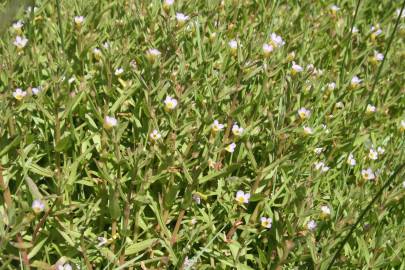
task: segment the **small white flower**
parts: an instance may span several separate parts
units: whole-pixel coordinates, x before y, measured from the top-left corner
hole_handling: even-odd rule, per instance
[[[319,171],[319,170],[323,172],[327,172],[330,168],[323,163],[325,162],[315,162],[314,165],[315,169]]]
[[[404,180],[402,184],[403,188],[405,188],[405,182]]]
[[[152,48],[147,50],[146,55],[147,59],[150,59],[148,60],[153,61],[157,59],[161,54],[162,53],[158,50],[154,48]]]
[[[400,127],[400,131],[405,131],[405,120],[401,120]]]
[[[349,166],[354,166],[356,165],[356,161],[353,156],[353,154],[349,154],[347,161],[347,164],[351,165]]]
[[[20,33],[23,26],[24,25],[22,21],[20,20],[18,20],[18,21],[12,24],[12,28],[17,32]]]
[[[382,35],[382,31],[379,24],[375,25],[377,26],[371,26],[372,38],[376,38],[375,37],[380,35],[381,33]]]
[[[116,126],[117,124],[118,123],[116,118],[110,116],[106,116],[104,119],[104,126],[106,129],[110,129]]]
[[[71,83],[75,82],[76,79],[73,75],[68,81],[69,84],[73,84]]]
[[[274,49],[272,45],[268,44],[263,44],[262,48],[263,52],[263,53],[265,56],[269,56],[273,50]]]
[[[382,155],[385,153],[385,149],[381,147],[378,147],[377,150],[378,153]]]
[[[41,212],[45,210],[45,204],[39,199],[37,199],[33,201],[32,206],[32,210],[33,210],[35,214],[39,214]]]
[[[361,171],[362,177],[366,180],[371,180],[375,179],[375,175],[371,169],[372,168],[367,168],[369,169],[364,169]]]
[[[123,74],[124,73],[124,69],[122,68],[118,68],[116,69],[114,74],[117,76],[119,76]]]
[[[384,57],[385,56],[381,53],[377,51],[374,51],[374,60],[377,61],[383,61]]]
[[[42,90],[41,87],[33,87],[31,90],[34,95],[38,95],[41,91]]]
[[[245,193],[241,190],[239,190],[236,194],[235,200],[239,203],[241,204],[244,203],[246,204],[249,203],[250,195],[251,197],[250,193]]]
[[[184,25],[185,23],[185,22],[189,20],[189,16],[186,15],[182,13],[176,13],[176,19],[179,25]]]
[[[304,125],[303,130],[305,135],[309,135],[313,134],[313,129],[309,127],[305,126]]]
[[[107,244],[108,241],[107,238],[103,237],[97,237],[98,242],[99,242],[97,246],[100,247],[106,244]]]
[[[214,121],[211,127],[212,131],[213,132],[215,133],[219,131],[223,130],[224,126],[223,124],[220,124],[218,120],[214,120]]]
[[[260,219],[261,223],[261,227],[262,226],[266,228],[270,229],[272,225],[272,218],[261,217]]]
[[[170,111],[175,109],[178,103],[177,100],[169,96],[168,95],[164,101],[165,107],[166,112],[167,111]]]
[[[105,42],[104,42],[102,46],[103,46],[104,49],[109,49],[110,47],[110,45],[108,41],[107,41]]]
[[[18,100],[22,100],[27,94],[27,92],[22,90],[23,89],[17,88],[13,93],[13,97]]]
[[[236,136],[238,137],[242,135],[244,131],[245,130],[241,127],[240,127],[235,123],[232,128],[232,133]]]
[[[333,12],[336,12],[340,10],[340,8],[336,5],[331,5],[330,8]]]
[[[75,16],[74,18],[74,22],[76,26],[80,27],[83,23],[84,21],[84,17],[82,16]]]
[[[375,113],[377,109],[376,108],[376,107],[370,104],[368,104],[366,110],[367,113],[372,114],[370,113]]]
[[[314,220],[310,220],[306,223],[308,224],[306,225],[308,230],[310,231],[314,231],[316,229],[317,225],[317,224]]]
[[[174,0],[164,0],[163,3],[163,7],[166,11],[167,10],[174,4]]]
[[[228,145],[225,149],[227,151],[231,153],[233,153],[236,147],[236,144],[234,143],[232,143]]]
[[[99,60],[101,59],[102,53],[100,49],[96,48],[93,49],[93,54],[96,59]]]
[[[13,43],[17,48],[21,50],[22,49],[27,45],[28,41],[28,39],[24,37],[18,36],[16,36],[15,41]]]
[[[358,87],[359,85],[362,81],[361,79],[356,76],[354,76],[353,78],[352,76],[351,83],[351,87],[354,88]]]
[[[72,266],[68,263],[67,263],[63,265],[58,265],[57,268],[57,270],[72,270]]]
[[[317,148],[314,149],[315,154],[320,155],[323,151],[324,149],[321,147]]]
[[[299,65],[297,65],[293,60],[292,65],[292,73],[293,75],[297,73],[299,73],[303,71],[303,68]]]
[[[335,105],[335,107],[339,109],[343,109],[344,107],[344,106],[343,102],[337,102]]]
[[[359,29],[355,26],[353,26],[352,31],[353,34],[355,34],[359,32]]]
[[[150,136],[151,140],[156,141],[160,139],[161,137],[161,135],[156,129],[152,131],[149,136]]]
[[[192,197],[193,199],[196,203],[196,204],[200,204],[201,203],[201,199],[200,195],[196,194],[195,192]]]
[[[271,33],[270,38],[271,39],[270,43],[272,46],[278,48],[276,47],[281,47],[286,44],[285,43],[283,40],[281,36],[280,36],[275,33]]]
[[[369,152],[368,157],[372,160],[377,160],[378,158],[378,152],[371,148]]]
[[[325,217],[330,216],[331,212],[330,208],[328,206],[324,205],[325,206],[321,206],[321,216]]]
[[[332,91],[333,90],[336,88],[336,83],[334,82],[330,82],[332,83],[328,83],[327,86],[328,90]]]
[[[228,44],[230,48],[232,54],[236,54],[238,46],[238,42],[236,40],[232,40],[228,42]]]
[[[298,110],[298,114],[301,119],[308,119],[310,117],[311,113],[311,111],[306,109],[306,108],[303,107]]]

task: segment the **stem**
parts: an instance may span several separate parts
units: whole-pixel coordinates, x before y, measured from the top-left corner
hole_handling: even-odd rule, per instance
[[[176,243],[177,239],[177,235],[183,218],[184,218],[185,213],[185,209],[182,209],[179,214],[172,236],[171,243],[172,246]]]

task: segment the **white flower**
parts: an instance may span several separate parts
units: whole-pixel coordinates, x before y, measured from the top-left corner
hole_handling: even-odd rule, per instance
[[[266,228],[270,229],[272,225],[272,218],[261,217],[260,219],[261,223],[261,227],[262,226]]]
[[[366,110],[367,113],[372,114],[370,113],[375,113],[377,109],[376,108],[376,107],[370,104],[368,104]]]
[[[164,101],[165,107],[166,112],[167,111],[170,111],[175,109],[178,103],[177,100],[169,96],[168,95]]]
[[[34,95],[38,95],[41,91],[42,90],[41,87],[33,87],[31,90]]]
[[[25,47],[28,42],[28,39],[24,37],[18,36],[16,36],[15,41],[13,43],[17,48],[21,50],[22,49]]]
[[[273,46],[269,44],[263,44],[262,48],[263,52],[263,53],[265,56],[269,56],[273,50]]]
[[[337,102],[335,105],[336,108],[343,109],[344,107],[344,106],[343,102],[339,101],[341,102]]]
[[[382,32],[382,31],[379,24],[375,25],[377,26],[371,26],[372,38],[376,38],[375,37],[380,35]]]
[[[33,201],[32,206],[32,210],[33,210],[35,214],[39,214],[41,212],[45,210],[45,204],[39,199],[37,199]]]
[[[333,12],[336,12],[340,10],[340,8],[336,5],[331,5],[330,8]]]
[[[325,162],[315,162],[314,165],[315,169],[319,171],[320,169],[323,172],[327,172],[330,168],[323,163]]]
[[[214,121],[211,127],[212,131],[213,132],[215,133],[219,131],[223,130],[224,126],[224,125],[219,123],[218,120],[214,120]]]
[[[100,60],[102,55],[102,53],[100,49],[96,48],[93,49],[93,54],[96,59],[96,60]]]
[[[276,33],[272,33],[270,36],[271,41],[270,42],[270,43],[272,46],[277,48],[278,47],[282,47],[285,43],[282,38],[282,37],[277,35]]]
[[[239,190],[236,194],[235,200],[239,203],[241,204],[244,203],[246,204],[249,203],[250,195],[251,197],[250,193],[244,193],[243,191]]]
[[[303,130],[305,135],[309,135],[313,134],[313,129],[309,127],[305,126],[304,125]]]
[[[57,270],[72,270],[72,266],[68,263],[67,263],[63,265],[58,265],[57,268]]]
[[[378,153],[382,155],[385,153],[385,149],[381,147],[378,147],[377,150]]]
[[[327,86],[328,90],[332,91],[333,90],[336,88],[336,83],[334,82],[330,82],[332,83],[328,83]]]
[[[352,154],[349,154],[347,161],[347,164],[351,165],[349,166],[354,166],[356,165],[356,161],[353,156]]]
[[[400,127],[400,131],[404,131],[405,129],[405,120],[401,120]]]
[[[315,154],[319,155],[323,152],[323,148],[321,147],[317,148],[314,149]]]
[[[13,97],[18,100],[22,100],[27,94],[27,92],[22,90],[23,89],[17,88],[13,93]]]
[[[235,123],[232,128],[232,132],[234,135],[239,137],[240,136],[243,134],[244,130],[242,127],[240,127]]]
[[[371,148],[369,152],[368,157],[373,160],[377,160],[378,158],[378,152]]]
[[[232,40],[228,42],[228,44],[230,48],[232,54],[236,54],[238,46],[238,42],[236,40]]]
[[[197,203],[195,204],[200,204],[201,203],[201,199],[200,195],[199,195],[195,193],[192,195],[193,200]]]
[[[228,145],[225,149],[227,151],[231,153],[233,153],[236,147],[236,144],[234,143],[232,143]]]
[[[322,217],[326,217],[330,216],[331,212],[330,208],[328,206],[324,205],[325,206],[321,206],[321,215]]]
[[[292,71],[291,71],[294,76],[296,73],[299,73],[303,71],[303,68],[299,65],[297,65],[293,60],[292,65]]]
[[[378,52],[379,51],[374,51],[374,60],[377,61],[383,61],[384,57],[384,56],[383,54]]]
[[[117,68],[115,71],[115,75],[118,76],[122,75],[124,73],[124,69],[122,68]]]
[[[317,224],[314,220],[310,220],[306,223],[308,224],[306,225],[308,230],[310,231],[314,231],[316,229],[317,225]]]
[[[75,16],[74,18],[74,22],[77,27],[79,27],[83,24],[84,20],[84,17],[82,16]]]
[[[110,47],[110,45],[108,41],[107,41],[105,42],[104,42],[102,46],[103,46],[104,49],[109,49]]]
[[[18,21],[12,24],[12,28],[17,32],[20,33],[23,26],[24,25],[22,21],[20,20],[18,20]]]
[[[306,109],[306,108],[303,107],[298,110],[298,114],[301,119],[308,119],[310,117],[311,113],[311,111]]]
[[[356,88],[362,81],[361,79],[356,76],[354,76],[353,78],[352,76],[351,82],[351,86],[352,88]]]
[[[364,169],[361,171],[362,177],[366,180],[371,180],[375,179],[375,176],[372,170],[370,169],[372,168],[367,168],[369,169]]]
[[[351,30],[353,34],[355,34],[359,32],[359,29],[355,26],[353,26],[352,30]]]
[[[154,141],[159,140],[161,137],[161,135],[156,129],[152,131],[149,136],[150,136],[150,138]]]
[[[108,240],[104,237],[97,237],[98,242],[99,242],[97,246],[100,247],[106,244],[107,244]]]
[[[113,117],[107,116],[104,119],[104,126],[106,129],[110,129],[116,126],[117,124],[117,119]]]
[[[186,14],[180,13],[176,13],[176,19],[179,25],[184,25],[184,24],[188,19],[189,21],[189,16],[184,15]]]
[[[152,48],[147,50],[146,55],[147,59],[150,59],[148,60],[153,61],[157,59],[161,54],[162,53],[158,50],[154,48]]]
[[[174,0],[164,0],[163,4],[163,8],[167,11],[174,3]]]
[[[73,75],[68,81],[69,84],[73,84],[71,83],[75,82],[76,79]]]

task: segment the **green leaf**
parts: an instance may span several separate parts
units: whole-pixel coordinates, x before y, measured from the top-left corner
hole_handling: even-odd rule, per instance
[[[151,238],[153,239],[149,239],[133,244],[132,244],[125,249],[125,255],[131,255],[136,254],[148,248],[153,246],[153,244],[159,239],[157,238]]]

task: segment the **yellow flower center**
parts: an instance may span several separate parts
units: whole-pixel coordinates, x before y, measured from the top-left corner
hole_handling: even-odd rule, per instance
[[[240,196],[236,198],[237,202],[240,203],[244,203],[244,197],[242,196]]]

